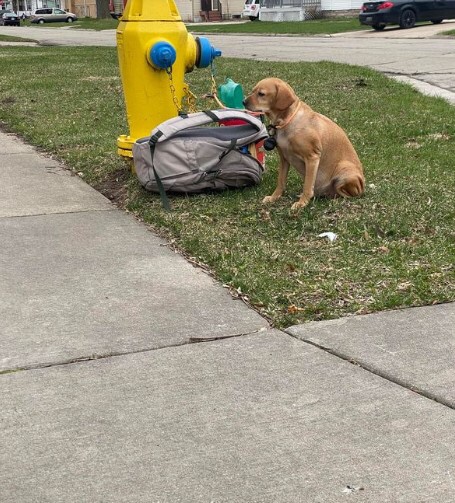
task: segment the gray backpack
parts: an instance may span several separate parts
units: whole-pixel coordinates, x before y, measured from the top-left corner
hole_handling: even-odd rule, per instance
[[[169,119],[153,130],[150,137],[138,139],[133,146],[134,167],[138,178],[145,189],[161,194],[163,205],[168,205],[165,192],[186,193],[195,193],[207,190],[218,190],[251,186],[260,182],[264,170],[263,163],[263,154],[260,150],[260,144],[268,135],[265,127],[261,120],[242,110],[225,109],[193,113]],[[212,127],[199,127],[208,125]]]

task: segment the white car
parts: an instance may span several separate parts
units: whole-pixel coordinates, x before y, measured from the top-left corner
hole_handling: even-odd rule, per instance
[[[247,17],[252,21],[259,20],[260,4],[260,0],[245,0],[244,8],[242,13],[242,17]]]

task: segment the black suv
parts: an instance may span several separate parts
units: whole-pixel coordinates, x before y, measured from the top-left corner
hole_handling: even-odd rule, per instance
[[[8,26],[6,25],[15,26],[20,26],[20,20],[18,16],[14,11],[10,10],[0,10],[0,25]]]
[[[387,24],[396,24],[403,28],[410,28],[414,26],[416,22],[425,21],[430,21],[435,24],[441,23],[445,19],[455,19],[455,0],[392,0],[390,1],[373,1],[363,3],[359,17],[360,24],[372,26],[376,30],[383,30]]]

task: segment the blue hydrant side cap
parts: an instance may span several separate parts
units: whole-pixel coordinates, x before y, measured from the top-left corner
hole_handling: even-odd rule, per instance
[[[198,45],[199,52],[199,56],[196,65],[199,68],[204,68],[209,66],[215,58],[221,56],[221,50],[214,48],[206,37],[197,37],[196,41]]]
[[[171,67],[174,63],[176,59],[176,50],[169,42],[161,41],[153,45],[150,51],[150,59],[155,66],[159,68],[165,69]]]

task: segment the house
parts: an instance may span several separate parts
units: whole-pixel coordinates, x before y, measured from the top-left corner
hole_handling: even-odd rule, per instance
[[[242,13],[245,0],[174,0],[181,17],[184,22],[215,21],[223,19],[231,19],[240,18]]]
[[[244,0],[174,0],[177,8],[181,17],[184,22],[217,21],[223,19],[229,19],[240,18],[243,10]],[[97,4],[101,0],[61,0],[71,4],[71,12],[75,13],[78,17],[97,17]],[[106,0],[109,4],[109,11],[117,13],[121,13],[127,0]],[[44,0],[30,0],[33,1],[46,1]]]
[[[274,21],[296,21],[318,17],[323,13],[327,15],[342,15],[348,13],[358,13],[364,0],[261,0],[261,10],[260,19]],[[174,0],[179,11],[183,21],[195,22],[206,21],[213,21],[221,19],[231,19],[241,17],[245,0]]]
[[[60,8],[71,12],[71,0],[0,0],[0,5],[2,9],[11,9],[15,11],[19,15],[25,14],[27,16],[31,15],[35,10],[41,8],[45,7],[54,8]]]
[[[322,12],[332,14],[351,12],[357,12],[361,7],[363,0],[261,0],[261,11],[260,20],[287,21],[302,20],[316,17]],[[174,0],[183,22],[217,21],[223,19],[233,19],[240,18],[244,7],[245,0]],[[72,12],[80,18],[87,17],[97,18],[99,14],[100,8],[107,13],[101,4],[102,0],[0,0],[1,9],[12,9],[20,15],[24,13],[29,15],[39,8],[46,7],[55,7]],[[127,0],[105,0],[106,4],[109,3],[109,11],[118,13],[122,12]]]

